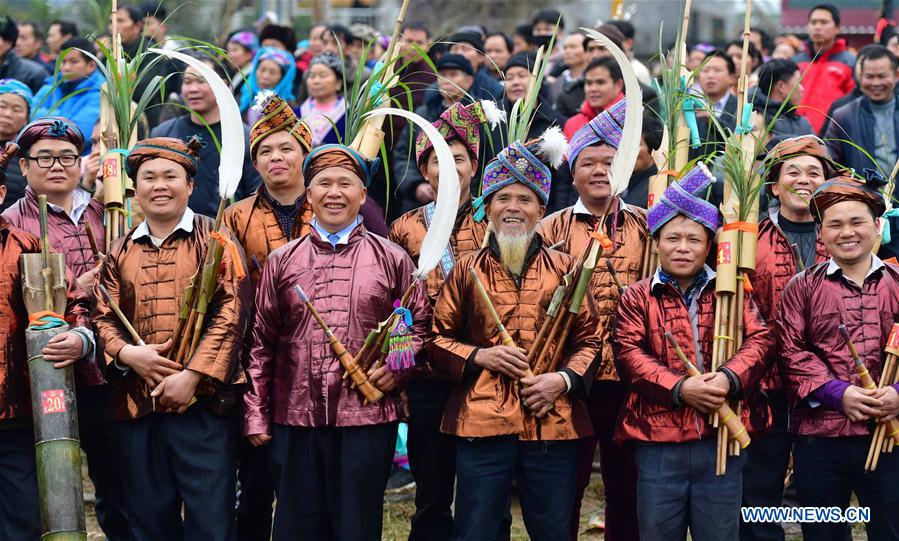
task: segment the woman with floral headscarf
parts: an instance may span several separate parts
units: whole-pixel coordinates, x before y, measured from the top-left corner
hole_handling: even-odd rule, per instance
[[[325,144],[341,143],[350,144],[346,141],[342,141],[345,130],[345,121],[346,103],[343,96],[344,84],[344,66],[338,57],[330,53],[322,53],[314,57],[310,62],[305,81],[308,97],[300,106],[298,114],[307,124],[312,132],[313,148]]]
[[[293,88],[296,71],[295,63],[291,54],[283,50],[267,47],[262,47],[257,52],[253,60],[252,69],[241,94],[240,105],[240,110],[247,115],[247,121],[251,125],[258,119],[257,114],[249,109],[260,90],[270,89],[284,99],[289,102],[295,99]]]

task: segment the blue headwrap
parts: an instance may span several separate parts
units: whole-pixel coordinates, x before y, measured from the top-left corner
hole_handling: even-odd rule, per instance
[[[30,113],[34,96],[30,88],[19,80],[8,78],[0,79],[0,94],[14,94],[23,98],[27,105],[29,113]]]
[[[281,67],[283,76],[277,85],[271,90],[285,100],[290,101],[295,99],[293,88],[296,74],[296,68],[293,56],[288,52],[270,47],[261,47],[254,57],[252,66],[247,81],[242,90],[240,104],[240,112],[246,112],[251,106],[256,95],[260,90],[256,74],[259,63],[265,60],[272,60]]]

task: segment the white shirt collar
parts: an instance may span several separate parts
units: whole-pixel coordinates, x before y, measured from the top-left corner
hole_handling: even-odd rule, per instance
[[[343,244],[347,244],[349,237],[352,232],[362,221],[361,215],[357,215],[354,221],[340,231],[335,234],[339,237],[336,242],[331,244],[335,246]],[[311,224],[318,233],[321,238],[330,242],[329,237],[332,233],[323,228],[318,222],[317,218],[313,218]]]
[[[91,198],[91,194],[78,186],[72,193],[72,210],[71,214],[67,213],[63,208],[48,201],[47,205],[52,211],[63,214],[71,220],[74,224],[78,224],[82,215],[89,205]]]
[[[180,229],[188,233],[192,233],[195,214],[190,208],[186,208],[181,218],[169,235],[162,239],[157,239],[151,235],[146,220],[137,226],[131,235],[132,240],[136,240],[146,236],[150,238],[157,247],[161,245],[171,234]],[[156,240],[159,241],[157,245]]]
[[[842,269],[835,261],[832,257],[829,260],[826,271],[826,276],[832,276],[838,273],[848,281],[855,283],[842,273]],[[872,263],[870,268],[864,279],[869,277],[875,272],[879,270],[885,266],[883,262],[876,254],[872,254]]]
[[[657,285],[662,284],[660,276],[661,266],[658,266],[653,276],[650,288],[651,292]],[[706,285],[712,280],[716,278],[716,271],[714,270],[706,264],[703,268],[704,268],[706,275]],[[704,284],[703,290],[705,286]]]
[[[593,213],[586,207],[581,198],[578,198],[572,209],[573,214],[577,214],[588,215],[593,216]],[[619,196],[618,201],[618,209],[619,211],[627,209],[627,206],[623,199],[622,200]]]

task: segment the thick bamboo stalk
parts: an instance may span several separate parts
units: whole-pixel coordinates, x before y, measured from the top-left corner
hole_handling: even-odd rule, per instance
[[[510,347],[517,347],[510,335],[503,324],[488,294],[474,268],[469,268],[469,272],[474,282],[477,291],[482,300],[485,304],[500,334],[502,345]],[[535,376],[530,367],[526,371],[526,377],[531,378]]]

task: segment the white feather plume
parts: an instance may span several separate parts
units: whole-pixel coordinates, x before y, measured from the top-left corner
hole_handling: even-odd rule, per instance
[[[176,59],[197,70],[203,77],[212,90],[219,108],[221,129],[221,146],[219,171],[219,193],[222,198],[231,198],[236,191],[242,175],[245,150],[243,126],[239,106],[228,86],[214,70],[204,62],[200,60],[179,52],[153,48],[149,48],[150,52]]]
[[[491,129],[496,128],[501,122],[505,122],[507,119],[506,111],[498,107],[495,102],[488,100],[481,100],[480,102],[482,109]]]
[[[552,126],[543,132],[539,146],[539,151],[541,156],[556,170],[561,164],[567,151],[568,142],[562,130],[557,126]]]
[[[255,97],[253,106],[250,108],[255,112],[261,114],[270,101],[276,97],[278,97],[276,93],[270,89],[263,89],[258,92]]]
[[[626,109],[621,141],[612,162],[609,176],[611,185],[612,196],[620,195],[627,187],[634,168],[639,151],[643,112],[642,91],[638,80],[631,64],[625,53],[608,38],[595,30],[587,28],[582,28],[588,38],[597,41],[614,56],[621,70],[624,82],[624,89]]]
[[[413,112],[394,108],[378,108],[367,113],[366,117],[390,114],[404,118],[412,122],[423,131],[431,143],[438,159],[439,175],[439,183],[434,214],[427,232],[421,246],[418,262],[418,266],[413,275],[417,280],[425,280],[430,273],[438,264],[450,240],[458,210],[460,194],[460,182],[451,150],[436,128],[429,122]]]

